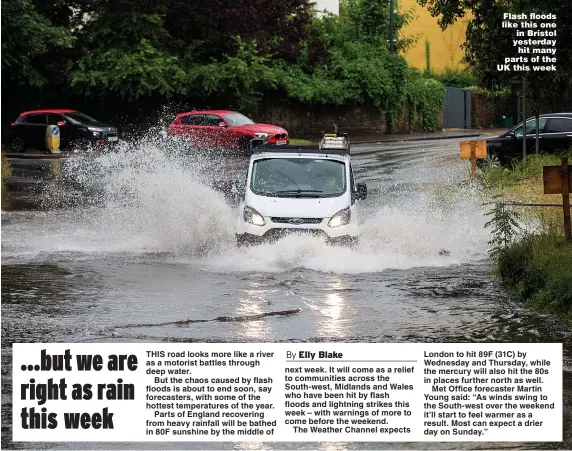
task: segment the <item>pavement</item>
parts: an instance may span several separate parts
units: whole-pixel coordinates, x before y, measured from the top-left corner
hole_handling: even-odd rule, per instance
[[[35,149],[31,149],[24,152],[2,152],[10,159],[14,158],[21,159],[59,159],[69,157],[69,153],[64,152],[56,153],[41,152]]]
[[[350,137],[351,144],[368,144],[392,142],[407,141],[416,141],[429,140],[448,139],[485,137],[496,136],[505,133],[509,129],[443,129],[443,131],[427,133],[391,134],[385,134],[379,135]]]

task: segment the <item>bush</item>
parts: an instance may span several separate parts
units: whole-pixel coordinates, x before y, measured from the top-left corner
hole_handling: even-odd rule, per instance
[[[423,130],[429,132],[437,130],[440,123],[440,116],[442,107],[445,97],[445,89],[442,83],[435,79],[418,77],[414,75],[411,75],[406,87],[406,94],[411,116],[410,119],[410,128],[414,127],[417,121],[417,115],[421,114],[423,122]]]
[[[432,76],[448,87],[468,88],[477,84],[477,78],[473,75],[469,69],[463,69],[459,70],[457,69],[447,68],[442,72],[437,74],[433,74]]]
[[[550,232],[536,235],[527,235],[521,240],[503,249],[498,253],[497,268],[500,275],[505,282],[511,285],[517,298],[535,310],[555,313],[564,317],[570,327],[572,324],[572,264],[572,244],[567,242],[558,234]]]

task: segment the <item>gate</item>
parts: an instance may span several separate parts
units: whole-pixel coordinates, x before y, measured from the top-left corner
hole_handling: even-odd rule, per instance
[[[446,87],[446,94],[443,109],[443,128],[471,128],[471,90],[452,87]]]

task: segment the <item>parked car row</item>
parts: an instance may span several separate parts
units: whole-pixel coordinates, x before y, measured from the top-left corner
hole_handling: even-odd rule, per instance
[[[255,122],[238,112],[225,110],[194,110],[178,114],[167,130],[167,137],[184,139],[191,147],[198,149],[228,149],[240,151],[248,149],[251,140],[258,138],[276,145],[289,144],[290,140],[288,133],[284,128],[274,125]],[[69,109],[48,109],[23,112],[11,125],[8,140],[9,148],[14,152],[21,152],[29,148],[44,149],[46,125],[58,125],[61,133],[61,150],[71,150],[75,147],[94,145],[102,148],[114,145],[119,139],[118,129],[112,125],[104,123],[78,111]],[[541,114],[539,121],[539,151],[545,153],[555,153],[568,150],[572,147],[572,113]],[[487,139],[487,147],[490,164],[508,164],[522,156],[523,125],[521,123],[499,136]],[[527,154],[536,153],[536,118],[529,118],[526,123]]]
[[[192,148],[207,149],[222,149],[245,150],[252,139],[259,138],[276,145],[289,144],[289,135],[285,129],[274,125],[257,123],[237,112],[225,110],[195,110],[178,114],[175,119],[168,127],[167,136],[184,138]],[[117,143],[119,139],[118,129],[112,125],[104,123],[78,111],[69,109],[47,109],[23,112],[10,126],[8,141],[9,148],[14,152],[22,152],[29,148],[44,149],[46,128],[49,125],[58,125],[61,133],[61,149],[65,150],[92,145],[104,148]]]

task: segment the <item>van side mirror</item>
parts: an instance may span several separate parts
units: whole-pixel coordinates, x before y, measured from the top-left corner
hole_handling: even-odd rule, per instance
[[[367,185],[363,183],[358,183],[356,186],[357,190],[356,197],[358,200],[365,200],[367,197]]]

